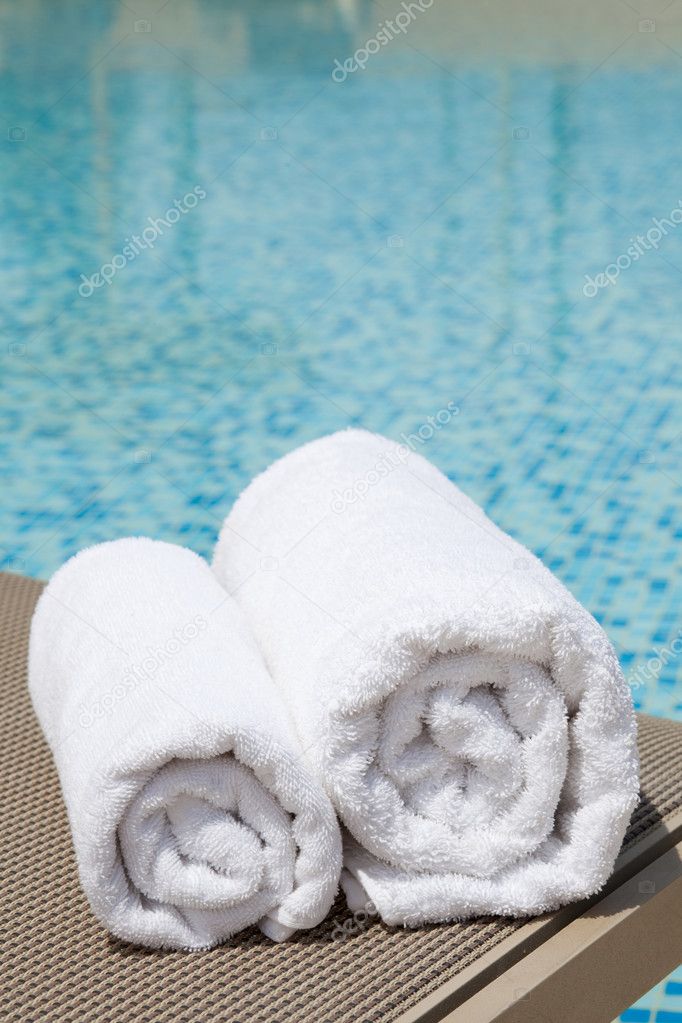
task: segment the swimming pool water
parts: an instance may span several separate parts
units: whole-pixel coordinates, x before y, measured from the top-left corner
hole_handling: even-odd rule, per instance
[[[433,3],[373,54],[369,42],[400,4],[354,2],[61,3],[2,6],[0,287],[1,567],[45,577],[82,546],[133,532],[184,543],[208,556],[224,514],[253,474],[306,439],[356,424],[396,437],[417,432],[419,447],[504,527],[541,556],[608,630],[631,680],[639,708],[682,719],[682,535],[681,394],[682,196],[682,40],[678,16],[662,3],[639,11],[615,0],[600,19],[593,13],[551,30],[540,7],[506,23],[501,7]],[[680,977],[630,1011],[632,1022],[680,1011]],[[336,66],[364,52],[368,63],[335,82]]]

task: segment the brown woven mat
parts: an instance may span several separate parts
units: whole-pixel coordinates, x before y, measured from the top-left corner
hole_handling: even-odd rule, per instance
[[[373,920],[355,925],[340,900],[326,922],[282,945],[273,944],[252,929],[209,953],[154,952],[130,946],[109,937],[90,912],[79,885],[56,772],[29,703],[26,686],[26,646],[31,612],[43,584],[0,572],[0,693],[1,697],[0,776],[0,925],[3,929],[0,999],[2,1020],[135,1023],[388,1023],[516,930],[523,922],[487,919],[410,931],[387,928]],[[640,725],[643,800],[634,816],[625,842],[630,845],[682,804],[682,725],[641,716]],[[335,941],[335,926],[351,924],[351,935]]]

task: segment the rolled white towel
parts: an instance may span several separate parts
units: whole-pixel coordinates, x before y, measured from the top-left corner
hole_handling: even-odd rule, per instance
[[[544,911],[599,890],[611,871],[638,793],[635,722],[630,695],[613,651],[601,628],[535,556],[496,527],[472,501],[411,448],[363,431],[350,430],[310,443],[274,464],[245,490],[227,520],[215,551],[214,571],[242,606],[274,678],[293,713],[313,767],[352,836],[344,861],[356,882],[344,884],[352,907],[368,896],[386,922],[412,925],[489,913],[523,916]]]
[[[205,561],[187,549],[142,538],[129,538],[88,548],[67,562],[52,578],[36,606],[30,636],[29,685],[34,707],[55,759],[70,822],[82,886],[97,917],[118,937],[144,945],[195,949],[212,946],[256,921],[272,939],[284,939],[295,929],[314,926],[326,915],[336,892],[341,865],[340,832],[330,801],[306,768],[285,707],[274,686],[239,608],[220,586]]]

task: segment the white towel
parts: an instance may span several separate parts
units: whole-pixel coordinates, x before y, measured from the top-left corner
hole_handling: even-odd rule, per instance
[[[207,948],[258,921],[266,934],[279,941],[295,929],[314,926],[325,916],[335,895],[341,864],[340,835],[330,801],[305,768],[286,712],[238,607],[219,585],[206,563],[187,549],[142,538],[128,538],[86,549],[66,563],[53,577],[37,604],[30,636],[29,685],[34,707],[55,759],[68,813],[82,886],[96,915],[118,937],[144,945],[183,948]]]
[[[214,570],[243,608],[275,680],[290,706],[313,767],[353,837],[344,860],[355,881],[342,880],[353,909],[369,898],[387,923],[413,925],[490,913],[520,916],[545,911],[599,890],[611,871],[639,791],[635,723],[630,695],[613,651],[601,628],[535,556],[495,526],[472,501],[411,448],[362,431],[350,430],[310,443],[274,464],[245,490],[226,521],[215,553]]]

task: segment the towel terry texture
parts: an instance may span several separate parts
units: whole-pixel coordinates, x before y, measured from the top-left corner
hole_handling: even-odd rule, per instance
[[[117,937],[153,947],[208,948],[256,921],[276,941],[322,920],[334,899],[341,867],[341,842],[336,818],[327,796],[306,768],[285,708],[240,611],[201,558],[186,549],[141,538],[129,538],[86,549],[64,565],[50,581],[35,610],[30,637],[29,683],[33,704],[56,761],[73,836],[81,882],[95,913]]]
[[[276,462],[246,489],[226,521],[215,552],[213,570],[242,607],[274,679],[291,710],[311,765],[352,836],[345,853],[344,887],[352,909],[371,899],[386,923],[414,925],[484,914],[526,915],[545,911],[597,891],[610,874],[639,791],[635,723],[629,691],[604,631],[536,557],[494,525],[483,511],[413,449],[360,430],[348,430],[311,443]]]

